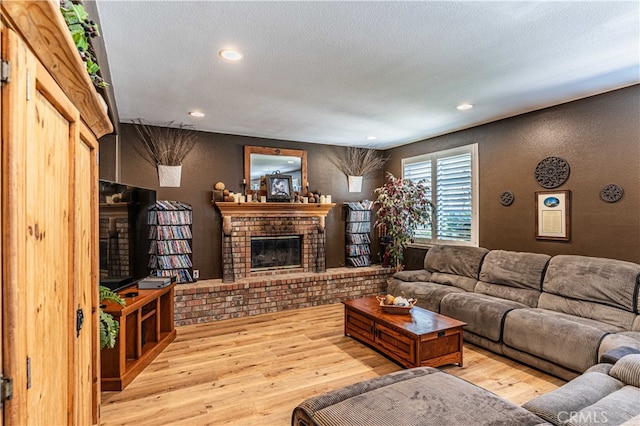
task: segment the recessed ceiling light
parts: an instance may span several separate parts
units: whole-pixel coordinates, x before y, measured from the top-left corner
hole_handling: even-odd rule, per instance
[[[464,103],[457,106],[458,111],[459,110],[467,110],[473,108],[473,105],[468,103]]]
[[[368,136],[367,135],[366,140],[374,140],[378,138],[375,136]]]
[[[287,161],[288,164],[292,164],[295,162],[292,160]]]
[[[192,111],[188,114],[194,117],[198,117],[198,118],[206,116],[205,115],[205,114],[199,111]]]
[[[242,53],[236,50],[230,49],[222,49],[224,50],[220,50],[219,55],[224,59],[232,61],[236,61],[242,59],[243,55]]]

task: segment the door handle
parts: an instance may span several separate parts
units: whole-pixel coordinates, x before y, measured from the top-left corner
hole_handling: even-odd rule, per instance
[[[76,337],[79,337],[80,331],[82,329],[84,321],[84,315],[83,311],[79,305],[78,308],[76,312]]]

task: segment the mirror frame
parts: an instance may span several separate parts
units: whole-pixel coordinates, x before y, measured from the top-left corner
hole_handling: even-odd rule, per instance
[[[251,154],[256,154],[280,156],[284,156],[301,157],[301,177],[303,190],[308,191],[307,182],[308,184],[307,167],[307,153],[305,150],[289,149],[268,147],[256,146],[250,146],[244,145],[244,176],[245,182],[250,182],[251,174],[250,170],[251,164],[250,160],[251,158]],[[247,193],[252,193],[249,189]]]

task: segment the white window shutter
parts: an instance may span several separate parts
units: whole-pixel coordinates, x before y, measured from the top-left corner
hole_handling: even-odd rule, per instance
[[[473,199],[476,194],[474,190],[477,159],[477,145],[470,145],[464,147],[403,159],[403,178],[416,182],[422,180],[426,181],[431,193],[429,195],[435,207],[434,215],[432,219],[433,223],[431,228],[416,230],[416,242],[425,243],[446,243],[477,244],[477,224],[475,211],[476,203]]]

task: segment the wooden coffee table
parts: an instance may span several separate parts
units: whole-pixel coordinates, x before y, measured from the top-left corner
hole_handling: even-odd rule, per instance
[[[408,314],[391,314],[383,312],[378,300],[376,296],[344,301],[345,310],[344,333],[378,350],[407,368],[422,366],[436,367],[448,364],[457,364],[463,367],[463,327],[466,323],[417,307],[413,307]]]

